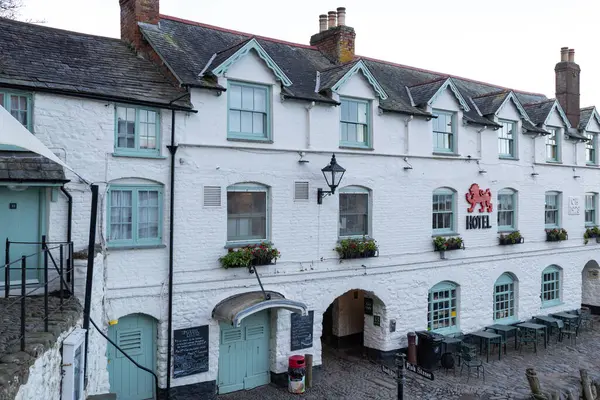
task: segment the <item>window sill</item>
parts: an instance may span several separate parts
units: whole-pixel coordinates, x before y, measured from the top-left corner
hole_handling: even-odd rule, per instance
[[[546,163],[551,164],[562,164],[562,161],[554,160],[546,160]]]
[[[374,240],[371,236],[367,235],[352,235],[350,236],[339,236],[337,241],[338,245],[342,240],[362,240],[363,238],[366,240]]]
[[[592,163],[586,162],[586,166],[591,167],[598,167],[598,164],[594,163]]]
[[[227,141],[240,142],[260,143],[269,144],[274,144],[273,140],[265,138],[260,138],[240,137],[227,137]]]
[[[543,304],[539,307],[542,309],[545,309],[560,306],[566,304],[562,301],[557,301],[559,302],[550,302],[547,304]]]
[[[374,151],[374,148],[370,147],[357,146],[341,145],[338,147],[341,149],[355,150],[370,151]]]
[[[519,158],[514,156],[506,155],[499,155],[499,159],[505,160],[518,161],[519,161]]]
[[[156,244],[154,245],[108,245],[107,248],[110,251],[120,251],[131,250],[152,249],[159,249],[166,248],[167,246],[163,244]]]
[[[505,318],[494,320],[494,324],[505,325],[510,325],[518,321],[520,321],[515,317],[507,317],[509,318]]]
[[[436,156],[440,156],[455,157],[460,157],[460,154],[454,152],[450,152],[434,151],[432,154]]]
[[[438,233],[434,233],[432,234],[432,238],[439,237],[447,237],[456,236],[460,236],[460,234],[456,232],[442,232]]]
[[[112,155],[114,157],[133,158],[154,159],[167,159],[167,157],[165,156],[155,155],[136,153],[123,153],[113,152]]]
[[[269,240],[264,239],[266,240],[252,240],[248,241],[230,242],[226,242],[225,246],[223,247],[226,249],[230,249],[241,248],[250,245],[259,245],[262,243],[273,245],[273,243]]]
[[[517,229],[513,228],[499,228],[498,231],[498,233],[512,233],[518,231]]]

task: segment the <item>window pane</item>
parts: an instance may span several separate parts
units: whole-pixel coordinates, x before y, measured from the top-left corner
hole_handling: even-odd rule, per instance
[[[242,109],[246,110],[250,110],[250,111],[254,109],[254,92],[253,88],[249,87],[242,87]],[[252,131],[247,131],[250,132]]]
[[[121,107],[117,107],[117,147],[122,148],[135,148],[135,118],[136,110],[131,108]]]
[[[266,239],[266,192],[228,192],[228,200],[227,204],[228,214],[228,240],[232,241],[241,240],[261,240]]]
[[[110,240],[128,240],[132,239],[132,226],[133,222],[132,217],[132,191],[125,191],[113,190],[111,192],[110,223]]]
[[[229,100],[230,108],[239,109],[241,109],[242,105],[242,90],[240,86],[236,85],[230,85],[228,92],[229,94]]]
[[[340,236],[349,236],[368,235],[368,193],[340,193],[339,199],[340,219]]]
[[[259,111],[266,112],[266,89],[254,88],[254,109],[255,111]]]
[[[158,238],[159,210],[159,203],[158,201],[159,195],[158,191],[138,191],[138,239],[154,239]]]
[[[367,104],[365,103],[358,103],[358,122],[361,123],[366,124],[367,122]]]
[[[246,133],[252,133],[253,129],[252,127],[253,125],[253,114],[252,112],[242,111],[241,114],[241,132]]]
[[[229,131],[234,132],[241,132],[241,112],[236,110],[230,110],[229,113]]]
[[[264,134],[264,124],[265,114],[259,113],[253,113],[253,133]]]

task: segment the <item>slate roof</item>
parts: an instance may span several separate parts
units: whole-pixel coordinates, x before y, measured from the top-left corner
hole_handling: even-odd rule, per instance
[[[585,130],[591,118],[592,118],[595,107],[591,105],[591,107],[582,108],[580,111],[580,118],[579,129],[581,130]]]
[[[427,104],[429,101],[437,92],[445,82],[447,78],[440,78],[433,81],[429,82],[422,83],[408,87],[414,104],[417,106],[421,106]]]
[[[122,40],[96,36],[62,30],[0,18],[0,69],[0,86],[16,86],[47,91],[63,92],[67,94],[98,96],[105,98],[138,101],[142,104],[166,105],[172,100],[185,93],[165,77],[153,63],[136,56],[135,52]],[[191,108],[189,102],[181,101],[176,104],[184,108]]]
[[[65,183],[69,181],[65,178],[62,166],[53,162],[40,155],[28,152],[20,152],[0,151],[0,181],[29,182],[44,182]]]
[[[537,125],[543,124],[546,120],[554,104],[555,99],[550,99],[541,102],[526,104],[523,105],[524,108],[531,120],[531,121]]]
[[[327,90],[332,88],[349,70],[359,61],[354,59],[353,61],[337,66],[329,68],[320,72],[320,80],[319,91]]]
[[[473,99],[474,103],[475,103],[483,116],[488,115],[495,114],[506,99],[511,91],[505,90],[502,91],[498,92],[475,97]]]

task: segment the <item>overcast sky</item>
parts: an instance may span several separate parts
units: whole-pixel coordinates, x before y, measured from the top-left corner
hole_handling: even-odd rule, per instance
[[[237,0],[219,1],[197,0],[161,0],[161,13],[237,30],[299,43],[308,44],[311,35],[318,31],[318,15],[342,6],[347,8],[346,24],[356,29],[356,50],[357,54],[484,81],[521,90],[541,93],[554,98],[554,67],[560,58],[560,47],[567,46],[575,49],[575,61],[582,67],[581,84],[581,106],[600,105],[600,56],[598,26],[600,0],[435,0],[422,1],[306,0],[301,2],[281,0]],[[23,19],[45,19],[48,26],[106,36],[119,37],[120,18],[118,0],[24,0]]]

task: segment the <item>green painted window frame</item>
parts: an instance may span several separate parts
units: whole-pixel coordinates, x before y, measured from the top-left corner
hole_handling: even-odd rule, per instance
[[[598,193],[586,193],[585,198],[585,226],[588,227],[597,225],[597,220],[598,198]]]
[[[498,232],[506,232],[515,231],[517,228],[517,193],[512,189],[504,188],[506,189],[501,189],[498,193],[497,204],[497,216]],[[501,224],[501,220],[503,215],[509,216],[512,220],[512,224],[510,225]],[[503,209],[503,199],[505,199],[510,197],[510,201],[512,208]]]
[[[371,148],[372,142],[371,137],[372,133],[371,126],[372,121],[371,116],[371,102],[367,100],[349,97],[340,96],[340,140],[339,145],[343,147]],[[343,130],[346,125],[362,126],[366,132],[365,135],[365,140],[361,142],[357,141],[343,140]],[[350,103],[357,104],[357,115],[355,119],[348,118],[344,118],[344,110]],[[358,110],[361,105],[365,106],[366,117],[364,122],[361,122],[359,118],[359,114]]]
[[[493,306],[494,310],[493,317],[494,321],[498,323],[509,323],[516,320],[515,293],[515,280],[512,275],[504,272],[496,281],[494,285],[494,299]]]
[[[452,154],[456,153],[457,146],[457,130],[456,113],[454,112],[440,110],[434,109],[431,113],[438,118],[432,118],[432,129],[433,147],[433,151],[437,153],[448,153]],[[451,123],[451,132],[447,132],[435,129],[440,115],[444,115],[446,117],[450,117]],[[440,136],[444,137],[446,135],[449,137],[448,140],[450,147],[442,146],[437,146],[440,142]],[[442,137],[442,143],[446,142]]]
[[[560,228],[561,224],[561,192],[550,191],[545,193],[545,228],[547,229]],[[555,223],[548,223],[549,213],[555,213]],[[551,203],[549,200],[553,198],[556,200]]]
[[[561,270],[558,266],[552,265],[544,269],[542,273],[541,293],[540,297],[542,301],[542,306],[545,307],[561,304]]]
[[[159,185],[128,185],[110,184],[107,193],[107,216],[106,220],[107,230],[107,246],[115,248],[121,247],[140,246],[155,246],[162,245],[163,221],[163,186]],[[115,191],[132,191],[132,214],[131,218],[132,228],[132,239],[121,239],[111,240],[111,227],[112,193]],[[139,193],[145,191],[154,191],[158,192],[158,237],[154,238],[139,238]]]
[[[546,161],[553,162],[560,162],[561,156],[560,148],[561,144],[559,132],[559,128],[551,127],[546,127],[546,130],[551,133],[545,137],[545,151]],[[554,156],[551,155],[554,153]]]
[[[161,154],[161,115],[160,110],[153,108],[136,106],[127,104],[115,104],[114,111],[114,135],[114,154],[121,156],[139,156],[160,158]],[[134,148],[119,147],[119,121],[118,112],[119,108],[129,109],[134,110],[135,114],[134,131]],[[140,126],[140,112],[154,112],[156,116],[155,122],[156,148],[154,149],[150,149],[140,148],[140,135],[141,131]]]
[[[517,139],[518,135],[516,135],[517,129],[517,122],[508,120],[498,120],[503,127],[498,130],[498,149],[500,158],[511,159],[516,159],[517,149]],[[507,152],[503,151],[507,148]]]
[[[433,235],[455,234],[456,230],[456,192],[449,188],[439,188],[434,191],[432,197],[432,225]],[[445,214],[450,214],[450,227],[437,228],[436,217]],[[439,206],[442,204],[442,195],[445,200],[449,195],[451,198],[451,209],[449,210],[445,208],[441,211]],[[438,208],[436,211],[436,204],[438,204]]]
[[[443,281],[433,286],[428,293],[428,305],[427,324],[428,330],[443,334],[458,332],[459,330],[458,295],[458,285],[447,281]]]
[[[10,114],[14,117],[10,99],[12,95],[13,96],[25,97],[27,101],[27,120],[25,126],[33,135],[33,97],[32,93],[23,91],[13,90],[4,89],[0,88],[0,106],[4,107]],[[5,145],[0,145],[0,150],[11,151],[26,151],[18,146]]]
[[[371,216],[370,204],[371,198],[370,190],[366,188],[358,186],[347,186],[339,190],[339,207],[338,234],[339,238],[361,238],[364,236],[369,236],[370,232]],[[367,204],[366,212],[364,215],[366,232],[342,235],[342,196],[354,196],[367,196],[366,206]],[[361,215],[361,213],[350,213],[350,215]]]
[[[269,240],[270,236],[270,212],[271,214],[270,205],[270,188],[265,185],[257,183],[238,183],[227,187],[227,202],[229,202],[229,193],[239,193],[258,192],[265,193],[265,225],[264,229],[265,233],[265,238],[230,239],[229,224],[229,203],[227,206],[227,231],[226,235],[227,235],[226,247],[240,247],[252,244],[258,244]]]
[[[597,158],[597,137],[598,135],[592,132],[586,132],[585,135],[589,140],[585,143],[586,155],[586,165],[598,165]]]
[[[271,99],[271,86],[258,84],[236,81],[228,81],[227,100],[227,139],[234,139],[263,142],[272,140],[271,117],[272,104]],[[260,110],[245,108],[240,103],[240,108],[233,108],[231,103],[232,97],[232,88],[236,87],[245,88],[250,88],[254,90],[263,90],[265,93],[265,111]],[[238,132],[232,131],[231,124],[231,111],[240,112],[240,131],[241,129],[241,113],[244,112],[252,113],[254,122],[254,114],[264,114],[263,121],[264,132],[260,135],[252,132]]]

